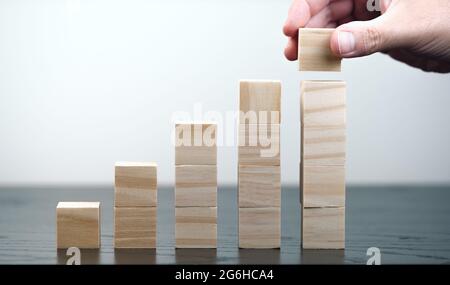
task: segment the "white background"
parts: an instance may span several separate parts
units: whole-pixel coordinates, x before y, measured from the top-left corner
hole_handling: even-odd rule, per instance
[[[283,83],[282,106],[282,183],[298,183],[299,157],[299,84],[302,79],[342,79],[348,82],[348,142],[347,179],[349,183],[373,184],[426,183],[450,183],[450,75],[427,74],[400,64],[383,55],[343,61],[343,74],[299,73],[296,63],[286,62],[282,53],[286,40],[281,31],[290,0],[160,0],[146,1],[128,0],[50,1],[0,0],[0,184],[113,184],[113,162],[122,160],[155,161],[159,164],[159,182],[165,184],[174,183],[174,150],[170,138],[172,129],[171,118],[174,111],[193,112],[194,104],[201,103],[204,111],[232,111],[238,108],[238,80],[243,79],[279,79]],[[237,163],[236,148],[222,147],[218,149],[219,183],[236,183]]]

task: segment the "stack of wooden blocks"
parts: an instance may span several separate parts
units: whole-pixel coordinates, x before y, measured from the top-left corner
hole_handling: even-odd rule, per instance
[[[306,249],[345,249],[345,164],[346,152],[345,148],[346,140],[346,83],[341,81],[302,81],[301,86],[301,150],[300,183],[302,211],[302,246]],[[304,71],[340,71],[340,60],[332,55],[330,48],[330,40],[333,29],[299,29],[299,53],[300,69]]]
[[[156,248],[157,224],[157,165],[154,163],[118,162],[115,166],[115,180],[114,229],[114,248]]]
[[[280,81],[240,81],[240,102],[238,169],[239,239],[239,248],[279,248],[281,236],[281,223],[280,219],[281,197],[280,168],[280,123],[281,85]],[[266,138],[270,138],[269,145],[265,142]]]
[[[56,207],[57,223],[56,227],[57,229],[57,248],[63,249],[64,248],[74,247],[90,249],[96,249],[100,247],[100,202],[59,202]]]
[[[205,122],[203,123],[177,123],[175,127],[175,208],[175,243],[177,248],[217,248],[217,153],[216,140],[217,124]]]

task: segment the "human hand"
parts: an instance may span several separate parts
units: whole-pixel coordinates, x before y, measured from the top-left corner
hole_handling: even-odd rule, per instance
[[[340,57],[347,58],[359,57],[378,52],[386,53],[395,59],[422,70],[445,73],[450,72],[450,0],[381,0],[381,11],[368,11],[367,4],[368,0],[293,0],[283,31],[289,38],[285,51],[286,58],[290,60],[297,60],[298,38],[298,29],[303,27],[310,28],[337,28],[332,36],[330,46],[334,54]]]

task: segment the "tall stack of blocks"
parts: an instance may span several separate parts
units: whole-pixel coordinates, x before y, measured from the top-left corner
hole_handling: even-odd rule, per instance
[[[238,167],[239,244],[239,248],[279,248],[281,236],[280,231],[281,186],[280,179],[280,125],[281,83],[277,81],[240,81],[240,103]],[[266,141],[266,137],[271,139]]]
[[[176,248],[217,248],[217,154],[216,137],[217,125],[214,123],[203,122],[201,123],[177,123],[175,127],[175,201],[175,240]]]
[[[346,117],[346,84],[342,81],[302,81],[301,86],[301,152],[300,179],[302,223],[302,247],[306,249],[345,249],[345,199]],[[304,71],[340,71],[340,60],[333,56],[330,49],[330,40],[333,29],[299,29],[299,53],[300,69]]]
[[[114,248],[156,248],[157,224],[157,165],[154,163],[124,162],[118,162],[115,166],[115,193],[114,216]]]

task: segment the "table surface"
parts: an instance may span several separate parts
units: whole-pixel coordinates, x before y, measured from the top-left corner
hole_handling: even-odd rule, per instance
[[[381,263],[386,264],[450,264],[450,187],[399,187],[347,187],[346,230],[346,250],[300,250],[300,220],[299,195],[297,187],[283,187],[282,196],[282,236],[281,249],[268,250],[262,249],[238,249],[237,230],[237,192],[235,187],[220,187],[218,193],[218,249],[174,249],[174,189],[169,187],[158,188],[158,197],[161,204],[158,208],[157,249],[151,250],[113,250],[113,187],[6,187],[0,188],[0,264],[64,264],[67,258],[64,250],[55,250],[55,209],[58,201],[101,201],[101,250],[82,250],[82,264],[365,264],[367,259],[366,252],[369,247],[378,247],[381,252]]]

